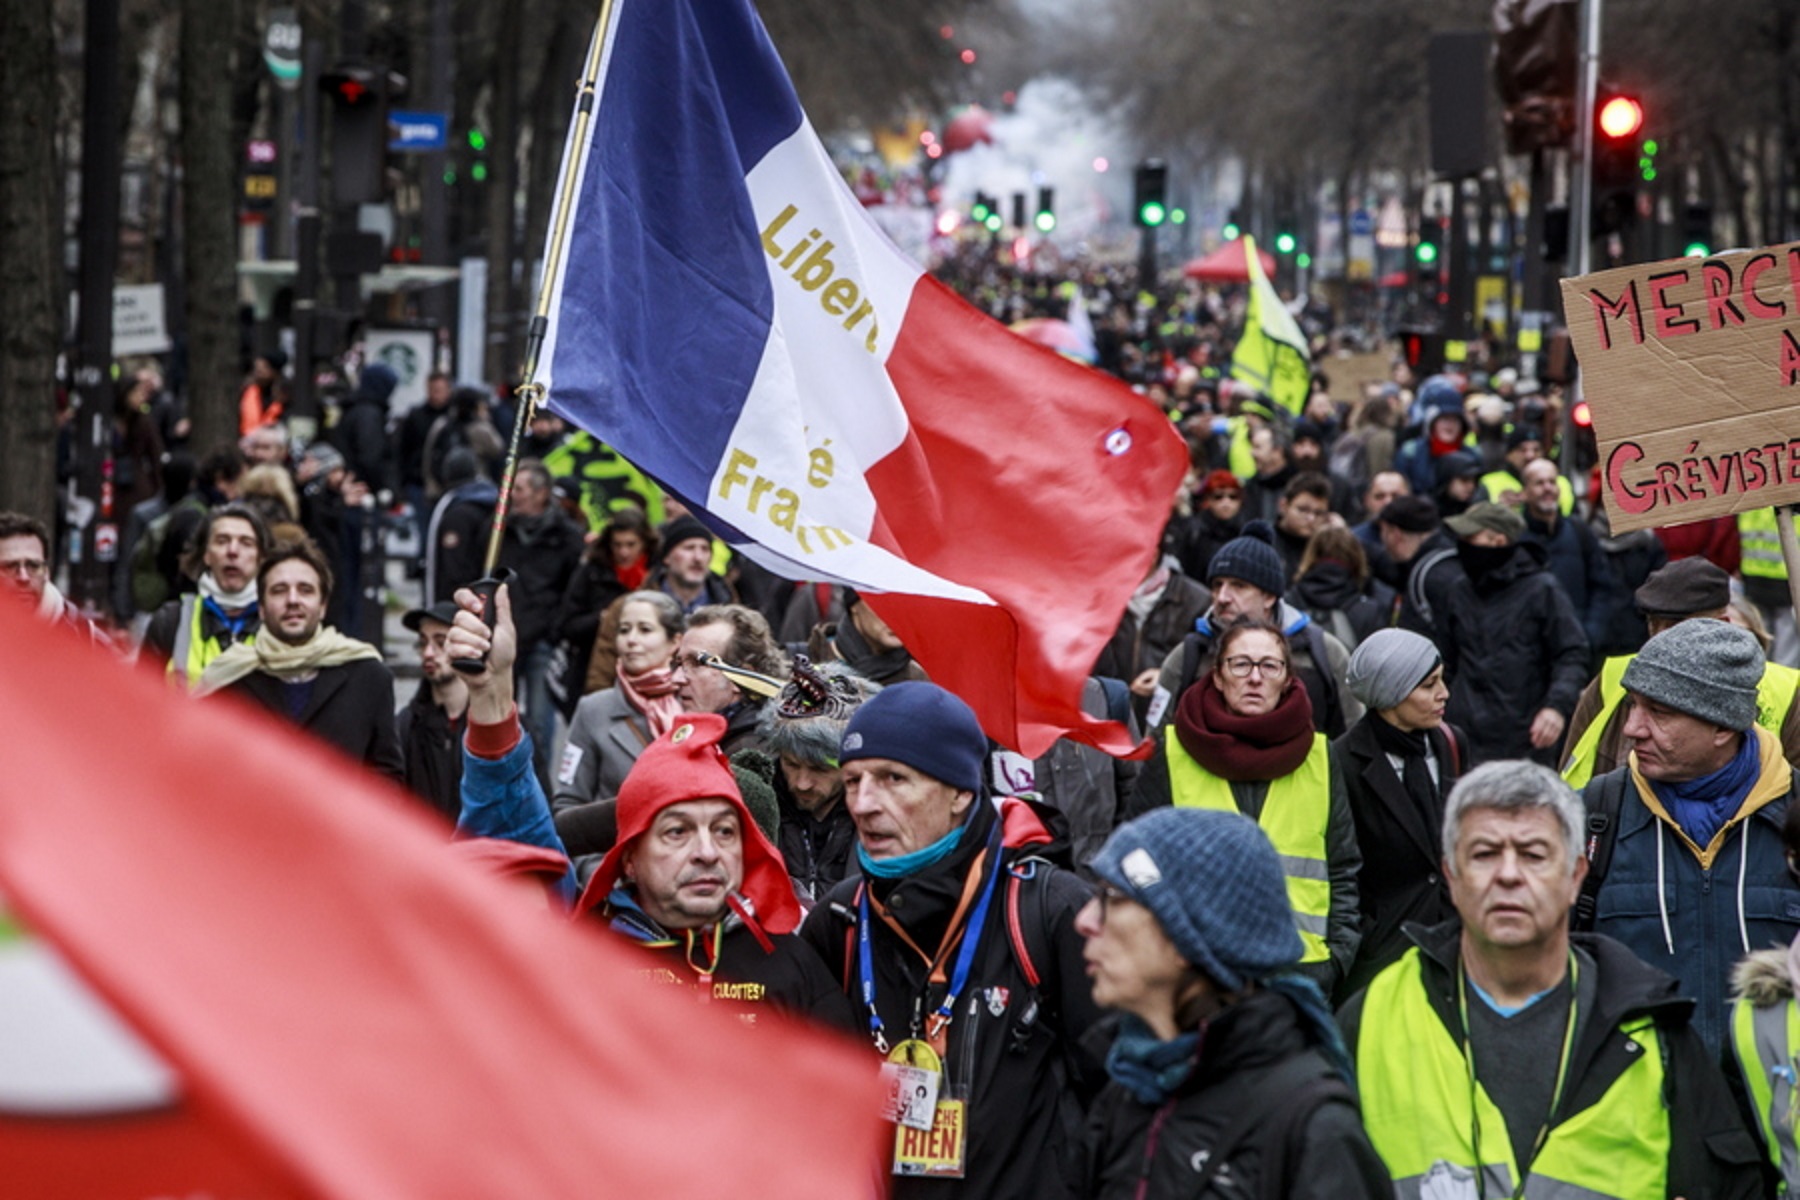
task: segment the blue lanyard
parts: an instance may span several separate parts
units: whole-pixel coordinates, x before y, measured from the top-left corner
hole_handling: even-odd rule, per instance
[[[959,954],[944,999],[933,1014],[928,1036],[935,1038],[945,1031],[952,1020],[954,1004],[967,982],[999,877],[1004,871],[1000,858],[1001,829],[997,821],[988,848],[991,861],[981,896],[966,925]],[[876,1003],[870,932],[872,921],[869,899],[869,887],[865,883],[859,898],[859,967],[862,997],[869,1013],[870,1030],[876,1050],[885,1055],[890,1050]]]

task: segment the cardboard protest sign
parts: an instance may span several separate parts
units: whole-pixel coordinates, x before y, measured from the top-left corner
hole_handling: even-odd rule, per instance
[[[1758,250],[1630,266],[1562,280],[1565,314],[1581,365],[1584,394],[1591,405],[1602,467],[1602,489],[1614,532],[1688,522],[1800,500],[1800,340],[1800,242]]]

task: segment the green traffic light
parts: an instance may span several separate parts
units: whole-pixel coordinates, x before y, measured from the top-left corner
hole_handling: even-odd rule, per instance
[[[1691,242],[1684,249],[1684,256],[1705,258],[1710,256],[1710,247],[1702,242]]]
[[[486,164],[482,162],[476,162],[471,169],[471,175],[474,180],[478,182],[483,182],[487,178],[488,172]]]
[[[1296,262],[1298,266],[1302,268],[1309,268],[1312,264],[1312,257],[1306,253],[1302,253],[1297,256]]]
[[[455,186],[457,179],[455,168],[447,168],[443,174],[443,181],[446,186]]]
[[[1649,139],[1644,142],[1642,147],[1644,155],[1653,157],[1658,153],[1659,147],[1657,142],[1653,139]]]
[[[1140,223],[1146,227],[1156,227],[1161,225],[1167,217],[1167,211],[1164,205],[1155,201],[1146,201],[1139,210]]]
[[[467,137],[468,143],[471,149],[477,151],[485,150],[487,141],[483,132],[476,128],[470,128]]]
[[[1004,222],[999,213],[990,212],[985,219],[984,223],[991,232],[998,233],[1002,229]]]
[[[1048,233],[1054,230],[1056,226],[1056,218],[1053,212],[1045,209],[1037,213],[1035,217],[1035,226],[1041,233]]]
[[[1221,235],[1226,241],[1236,240],[1241,234],[1241,229],[1236,223],[1228,223],[1221,228]]]
[[[1292,253],[1296,249],[1297,240],[1290,232],[1280,232],[1275,239],[1275,245],[1278,252],[1284,254]]]
[[[982,203],[978,203],[972,206],[971,213],[972,217],[976,222],[985,224],[990,213],[988,206]]]
[[[1438,254],[1436,244],[1429,242],[1419,242],[1415,248],[1415,259],[1419,264],[1430,265],[1436,261]]]
[[[1170,212],[1170,219],[1173,224],[1180,225],[1184,224],[1187,218],[1187,214],[1184,209],[1177,207]]]

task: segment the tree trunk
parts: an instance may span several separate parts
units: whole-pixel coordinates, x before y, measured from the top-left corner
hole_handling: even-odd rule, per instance
[[[5,287],[0,287],[0,510],[20,511],[51,523],[55,487],[54,364],[58,348],[58,314],[66,310],[57,253],[63,242],[55,197],[55,107],[48,99],[57,95],[56,50],[52,27],[53,0],[5,0],[0,10],[0,146],[0,263],[6,263]]]
[[[189,364],[188,411],[193,423],[192,443],[200,455],[237,438],[236,402],[240,377],[236,261],[236,150],[233,141],[233,64],[238,30],[238,0],[183,0],[180,40],[180,138],[183,178],[182,205]]]
[[[484,368],[488,379],[514,382],[519,368],[519,289],[514,280],[516,203],[519,175],[520,81],[520,21],[508,20],[500,23],[494,75],[495,88],[490,137],[491,154],[486,216],[488,277],[487,288],[488,345]]]

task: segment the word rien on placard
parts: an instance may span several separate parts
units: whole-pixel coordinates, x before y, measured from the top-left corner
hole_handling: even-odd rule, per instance
[[[1699,264],[1679,264],[1643,280],[1643,292],[1634,278],[1615,296],[1609,296],[1592,284],[1585,291],[1594,315],[1600,348],[1607,352],[1615,347],[1615,329],[1622,326],[1633,344],[1642,345],[1649,335],[1663,341],[1694,334],[1746,326],[1749,322],[1786,319],[1794,309],[1789,301],[1761,286],[1762,276],[1780,266],[1781,255],[1769,250],[1747,258],[1737,272],[1728,261],[1707,260]],[[1781,331],[1780,368],[1783,387],[1800,382],[1800,342],[1789,330]],[[1800,297],[1800,246],[1786,249],[1788,289]],[[1674,301],[1669,293],[1694,281],[1697,268],[1703,297],[1685,302]]]
[[[733,490],[742,489],[742,494],[735,502],[750,514],[763,516],[777,527],[793,536],[802,552],[809,555],[821,550],[831,551],[849,545],[854,539],[843,530],[834,526],[800,523],[800,494],[793,488],[782,486],[777,481],[757,472],[759,460],[742,449],[733,447],[728,455],[725,469],[719,479],[716,494],[721,501],[733,501]],[[829,485],[832,472],[829,453],[814,450],[807,482],[815,489]]]
[[[820,305],[828,315],[843,318],[842,328],[853,332],[865,317],[869,320],[863,346],[871,355],[877,352],[879,328],[874,308],[855,281],[839,274],[837,265],[830,256],[837,243],[823,239],[822,231],[814,227],[804,238],[785,248],[775,239],[797,215],[797,207],[791,204],[784,207],[761,232],[761,242],[767,254],[807,292],[817,293]]]
[[[1637,514],[1717,497],[1754,493],[1768,488],[1800,483],[1800,437],[1717,453],[1701,453],[1699,441],[1690,442],[1682,459],[1640,467],[1647,455],[1636,441],[1622,441],[1608,454],[1605,472],[1607,489],[1622,511]]]

